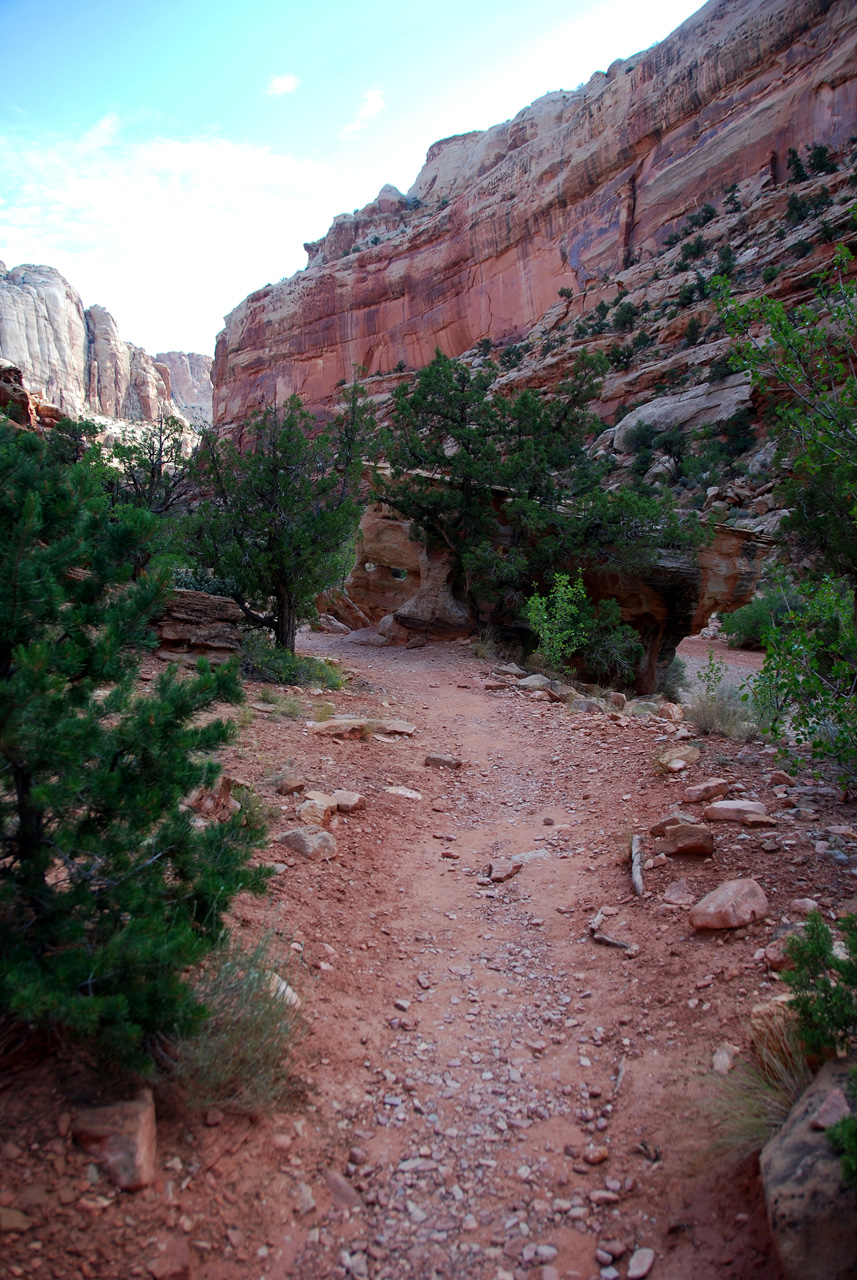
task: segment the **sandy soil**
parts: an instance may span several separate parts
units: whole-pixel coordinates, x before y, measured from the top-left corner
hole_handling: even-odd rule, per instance
[[[336,859],[308,863],[272,843],[264,858],[279,865],[269,902],[240,901],[235,926],[249,939],[272,925],[300,948],[308,1033],[298,1051],[295,1095],[287,1109],[269,1118],[229,1115],[212,1127],[163,1089],[158,1094],[160,1180],[137,1195],[116,1193],[66,1136],[68,1112],[100,1092],[87,1063],[41,1052],[0,1080],[0,1204],[25,1209],[34,1227],[2,1241],[0,1277],[180,1276],[165,1267],[178,1241],[187,1241],[196,1280],[443,1277],[479,1280],[596,1280],[612,1251],[621,1278],[635,1246],[655,1249],[654,1280],[777,1277],[754,1163],[730,1165],[714,1160],[712,1051],[727,1042],[746,1056],[748,1011],[782,988],[757,954],[789,917],[790,900],[811,894],[829,911],[857,892],[851,869],[814,850],[829,824],[852,822],[855,812],[806,778],[797,818],[765,784],[773,759],[761,746],[700,739],[701,759],[680,778],[660,775],[654,762],[676,728],[660,721],[619,723],[484,686],[491,667],[456,645],[367,650],[344,639],[316,636],[306,641],[355,671],[350,691],[330,696],[338,711],[402,716],[418,727],[412,738],[342,742],[308,735],[305,723],[255,714],[224,761],[227,773],[253,785],[280,813],[271,835],[294,825],[294,803],[275,795],[272,780],[290,759],[319,789],[351,788],[367,796],[367,810],[338,820]],[[675,859],[646,873],[644,898],[631,895],[627,838],[647,832],[692,783],[712,774],[729,778],[778,814],[773,834],[720,823],[713,860]],[[697,896],[740,874],[756,876],[770,900],[768,921],[721,935],[696,934],[662,895],[681,876]],[[527,853],[521,872],[500,885],[483,877],[490,860]],[[587,923],[601,907],[609,936],[634,946],[631,952],[593,942]],[[467,762],[456,772],[425,767],[426,751],[450,752]],[[389,793],[390,785],[419,792],[419,800]]]

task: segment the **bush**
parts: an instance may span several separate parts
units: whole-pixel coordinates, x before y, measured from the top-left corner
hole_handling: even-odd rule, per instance
[[[334,663],[309,656],[302,656],[292,651],[276,647],[270,634],[257,630],[243,633],[241,658],[242,670],[246,678],[258,681],[305,687],[315,685],[335,690],[342,688],[345,678]]]
[[[808,150],[808,162],[810,170],[816,174],[833,174],[837,172],[837,166],[830,153],[829,147],[825,145],[815,144]]]
[[[278,1106],[288,1088],[292,1054],[301,1033],[300,997],[293,988],[295,964],[287,950],[282,954],[273,933],[268,933],[250,950],[225,935],[192,980],[195,995],[208,1012],[207,1022],[196,1036],[177,1038],[175,1077],[183,1084],[194,1107],[225,1106],[234,1111],[267,1112]]]
[[[800,609],[800,595],[790,587],[780,586],[768,588],[748,604],[723,618],[723,629],[730,647],[752,650],[764,649],[764,636],[773,623],[780,621],[790,612],[798,613]]]
[[[535,595],[527,602],[526,613],[528,623],[537,634],[546,665],[556,676],[565,673],[573,666],[603,681],[614,680],[627,684],[633,678],[643,650],[638,634],[621,621],[621,611],[616,600],[603,600],[596,607],[588,600],[580,575],[572,585],[568,575],[557,573],[549,597]]]
[[[777,279],[779,272],[777,267],[769,264],[770,265],[765,266],[762,272],[762,279],[764,284],[771,284]]]
[[[830,929],[817,910],[807,916],[805,928],[787,941],[787,953],[794,967],[783,973],[783,979],[793,992],[791,1003],[797,1014],[799,1033],[808,1051],[820,1057],[829,1051],[847,1051],[857,1031],[857,917],[848,914],[839,921],[846,955],[837,954]]]
[[[791,609],[773,622],[763,637],[768,653],[756,683],[759,692],[784,710],[774,725],[774,732],[783,738],[787,731],[799,750],[808,747],[814,760],[832,762],[839,767],[839,781],[849,791],[857,785],[857,640],[853,612],[853,596],[835,581],[827,580],[803,587],[803,606]]]
[[[630,332],[633,327],[639,313],[637,307],[626,299],[618,303],[613,312],[612,323],[613,330],[618,333]]]
[[[523,353],[520,346],[514,344],[501,351],[499,358],[499,364],[501,369],[506,370],[510,370],[519,366],[523,359]]]
[[[808,174],[804,165],[796,149],[789,148],[787,154],[787,167],[790,174],[789,183],[800,183],[808,180]]]
[[[690,684],[687,674],[687,665],[684,660],[676,656],[667,668],[659,676],[656,691],[669,701],[675,703],[679,702],[682,692],[689,690]]]
[[[724,684],[726,669],[725,663],[714,658],[713,650],[709,649],[708,659],[705,667],[700,670],[698,677],[703,687],[690,698],[685,709],[686,717],[704,737],[714,733],[736,740],[743,741],[755,735],[756,729],[751,716],[751,708],[737,688]]]
[[[689,346],[695,345],[698,341],[701,334],[702,325],[699,317],[694,316],[689,321],[685,331],[685,339]]]
[[[142,694],[137,688],[140,654],[155,643],[147,621],[162,608],[170,589],[156,574],[131,582],[131,562],[147,548],[157,518],[143,509],[120,508],[110,520],[99,474],[86,463],[58,464],[37,435],[0,426],[0,898],[0,1007],[25,1022],[60,1029],[131,1065],[146,1066],[152,1036],[169,1026],[192,1032],[205,1015],[184,974],[220,936],[223,914],[239,890],[262,891],[267,873],[248,865],[253,850],[265,832],[238,817],[197,830],[181,802],[197,786],[211,786],[219,770],[210,754],[234,732],[224,720],[200,721],[200,714],[217,701],[239,702],[242,694],[233,663],[213,671],[202,660],[194,677],[168,667]]]

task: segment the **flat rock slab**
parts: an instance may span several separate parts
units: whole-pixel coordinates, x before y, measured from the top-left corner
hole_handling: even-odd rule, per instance
[[[331,795],[331,799],[335,801],[339,812],[349,814],[366,808],[366,798],[361,794],[353,791],[336,789]]]
[[[675,811],[651,826],[650,831],[650,835],[657,837],[664,836],[669,828],[678,825],[691,825],[699,823],[701,821],[695,814],[688,814],[681,811]]]
[[[674,906],[687,907],[692,906],[695,900],[695,895],[683,878],[671,883],[664,893],[663,898],[664,902]]]
[[[706,801],[712,801],[727,795],[731,785],[726,779],[718,778],[709,778],[700,783],[686,788],[682,798],[685,803],[696,803]]]
[[[510,879],[519,872],[520,872],[524,864],[523,859],[497,859],[491,861],[489,871],[490,880],[494,883],[502,883]]]
[[[700,759],[700,749],[691,744],[668,748],[659,755],[658,760],[663,767],[667,768],[679,761],[683,761],[685,765],[695,763]]]
[[[694,929],[725,929],[742,927],[767,916],[768,902],[763,890],[755,880],[749,878],[726,881],[701,899],[690,911],[689,919]]]
[[[847,1188],[843,1185],[841,1164],[823,1128],[813,1128],[813,1121],[825,1109],[829,1098],[847,1094],[848,1063],[828,1062],[795,1105],[783,1127],[763,1149],[760,1160],[761,1175],[773,1240],[786,1280],[846,1280],[857,1275],[857,1188]]]
[[[135,1100],[85,1109],[77,1113],[72,1122],[71,1132],[78,1144],[94,1158],[114,1184],[128,1191],[139,1190],[150,1185],[155,1180],[157,1140],[155,1108],[151,1090],[143,1089]]]
[[[308,733],[313,736],[360,737],[366,732],[369,725],[371,732],[409,736],[416,732],[416,726],[403,720],[396,719],[378,720],[369,717],[349,716],[337,716],[325,721],[307,722]]]
[[[463,761],[459,758],[447,754],[437,753],[430,753],[425,756],[424,764],[429,767],[440,768],[445,768],[456,770],[462,767]]]
[[[763,803],[743,800],[720,800],[707,806],[703,815],[706,820],[713,821],[743,822],[749,816],[754,815],[763,817],[767,816],[767,808]]]

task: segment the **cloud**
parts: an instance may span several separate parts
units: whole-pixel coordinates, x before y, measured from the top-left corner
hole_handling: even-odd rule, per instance
[[[376,119],[387,107],[380,89],[371,89],[366,91],[363,101],[356,114],[355,119],[340,130],[339,137],[344,140],[349,138],[365,129],[370,121]]]
[[[343,167],[258,145],[217,138],[129,138],[117,116],[109,116],[75,136],[0,135],[0,254],[8,267],[27,261],[55,266],[81,294],[86,306],[98,301],[113,313],[123,337],[151,350],[184,349],[212,353],[223,315],[255,289],[292,273],[306,264],[301,246],[308,233],[321,234],[355,182],[355,174]]]
[[[294,74],[283,74],[285,75],[272,76],[267,88],[266,93],[272,96],[280,96],[295,92],[300,85],[300,81]]]

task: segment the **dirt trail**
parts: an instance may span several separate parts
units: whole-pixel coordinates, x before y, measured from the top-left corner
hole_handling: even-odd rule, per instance
[[[242,900],[235,923],[251,937],[273,921],[302,948],[309,1030],[297,1062],[304,1089],[291,1110],[264,1122],[234,1115],[213,1128],[159,1100],[162,1180],[147,1193],[117,1199],[100,1183],[101,1207],[81,1210],[87,1161],[65,1143],[61,1175],[46,1153],[73,1087],[68,1065],[51,1062],[7,1092],[3,1129],[20,1153],[2,1166],[9,1204],[37,1185],[35,1232],[15,1239],[0,1274],[67,1276],[149,1275],[186,1240],[198,1280],[441,1277],[490,1280],[623,1277],[635,1247],[655,1249],[654,1280],[777,1276],[753,1166],[716,1166],[711,1159],[712,1052],[724,1042],[746,1052],[748,1010],[776,992],[777,978],[753,955],[771,939],[793,897],[813,895],[827,910],[856,890],[850,869],[812,851],[826,824],[850,820],[831,795],[808,791],[802,818],[782,811],[775,838],[721,823],[714,860],[678,859],[646,872],[646,897],[631,895],[627,856],[629,834],[644,833],[679,799],[686,783],[717,773],[776,806],[765,780],[773,759],[759,747],[702,739],[702,759],[679,779],[658,774],[653,761],[676,728],[660,721],[619,723],[483,686],[491,668],[458,646],[371,650],[331,637],[310,637],[308,647],[337,657],[357,673],[350,692],[329,697],[339,711],[401,716],[418,726],[413,738],[339,742],[259,711],[225,766],[281,806],[280,830],[294,825],[294,804],[274,795],[272,779],[290,758],[314,786],[360,790],[368,809],[338,820],[336,861],[308,863],[273,843],[265,858],[282,868],[273,882],[273,907]],[[722,936],[694,934],[683,910],[663,902],[665,888],[682,876],[697,899],[724,879],[752,873],[770,897],[770,920]],[[488,863],[524,853],[524,868],[502,884],[485,879]],[[459,755],[466,764],[457,771],[425,767],[429,750]],[[594,943],[587,922],[604,908],[602,930],[632,950]],[[389,793],[391,785],[420,793],[420,800]]]

